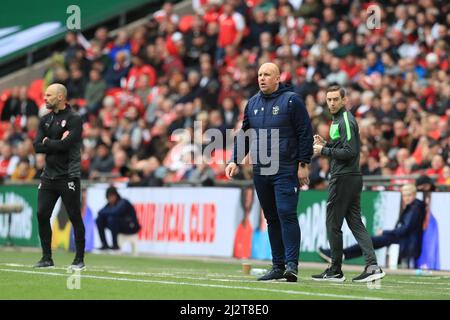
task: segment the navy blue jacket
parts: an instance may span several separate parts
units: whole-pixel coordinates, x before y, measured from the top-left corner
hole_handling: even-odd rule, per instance
[[[132,234],[136,233],[141,229],[139,224],[134,206],[127,200],[121,197],[114,206],[107,204],[99,211],[99,215],[105,215],[113,217],[119,219],[120,225],[120,233],[128,234]]]
[[[423,231],[423,227],[422,227],[425,215],[425,205],[423,201],[415,199],[412,203],[405,207],[401,214],[394,230],[384,230],[382,235],[394,236],[399,243],[400,247],[399,258],[412,258],[417,259],[421,253],[421,248]]]
[[[310,119],[305,106],[300,97],[289,88],[280,83],[278,90],[269,95],[265,95],[261,91],[249,99],[248,103],[244,111],[244,117],[241,131],[246,132],[250,129],[256,129],[256,135],[251,139],[250,143],[245,143],[245,156],[251,148],[252,163],[257,167],[269,166],[259,159],[254,159],[253,156],[257,153],[260,139],[267,139],[268,151],[263,153],[270,157],[272,149],[270,141],[271,140],[270,129],[279,129],[279,159],[280,169],[284,166],[297,167],[299,162],[310,163],[313,152],[313,137]],[[237,153],[238,142],[243,142],[235,139],[232,161],[236,163],[240,163],[243,157]],[[266,135],[262,135],[258,129],[268,129]]]

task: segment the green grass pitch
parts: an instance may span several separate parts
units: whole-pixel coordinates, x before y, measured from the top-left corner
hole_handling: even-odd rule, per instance
[[[123,299],[218,300],[284,300],[329,299],[355,300],[360,299],[450,299],[450,276],[443,275],[429,276],[404,275],[389,273],[381,282],[369,285],[352,283],[349,279],[359,274],[355,269],[349,271],[343,268],[347,280],[340,284],[316,282],[310,279],[311,274],[318,273],[324,270],[300,264],[300,277],[298,283],[274,282],[264,283],[255,281],[255,277],[243,274],[240,261],[222,259],[138,257],[111,255],[88,254],[85,259],[87,270],[81,272],[80,278],[68,272],[66,268],[73,258],[73,253],[59,251],[54,253],[55,269],[35,270],[31,267],[40,257],[39,252],[23,252],[0,249],[0,299]],[[262,262],[258,266],[268,267],[269,263]]]

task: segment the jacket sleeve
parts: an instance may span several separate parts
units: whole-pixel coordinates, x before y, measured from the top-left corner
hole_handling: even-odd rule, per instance
[[[422,221],[422,217],[424,217],[424,212],[425,208],[423,202],[415,201],[410,207],[408,211],[404,213],[402,218],[403,222],[400,224],[398,224],[396,228],[387,232],[384,231],[383,234],[396,236],[398,238],[402,238],[409,234],[416,229],[419,225],[421,226]]]
[[[108,214],[109,211],[108,210],[109,204],[106,204],[103,208],[99,210],[98,215],[103,215]]]
[[[238,164],[243,161],[243,157],[238,159],[238,158],[241,154],[237,151],[242,149],[242,143],[244,143],[244,152],[243,156],[245,157],[248,154],[249,150],[249,143],[247,138],[242,139],[238,137],[240,136],[244,136],[247,131],[250,127],[250,125],[248,115],[248,107],[249,106],[248,102],[244,110],[244,116],[241,129],[236,135],[234,138],[233,153],[231,162]],[[244,135],[241,134],[243,133]]]
[[[42,142],[45,137],[44,124],[45,126],[45,118],[41,118],[40,121],[37,133],[33,143],[34,148],[36,153],[46,153],[44,154],[50,153],[50,149],[45,145]]]
[[[49,150],[54,151],[66,151],[70,149],[73,145],[81,140],[82,126],[82,121],[80,116],[73,116],[68,120],[67,127],[67,131],[69,131],[68,136],[64,139],[59,140],[53,139],[47,139],[44,145],[48,147]]]
[[[343,120],[339,124],[339,128],[340,138],[342,142],[342,147],[337,148],[335,147],[331,148],[327,147],[322,148],[321,154],[339,160],[349,160],[357,156],[358,152],[357,141],[359,134],[356,129],[356,125],[348,119],[346,113],[344,113]]]
[[[305,163],[310,163],[313,152],[313,132],[309,115],[303,102],[298,95],[294,95],[289,101],[289,109],[292,123],[293,123],[298,143],[298,161]]]
[[[126,204],[127,208],[127,215],[131,215],[135,217],[137,217],[136,209],[135,208],[132,203],[128,200],[125,199]]]

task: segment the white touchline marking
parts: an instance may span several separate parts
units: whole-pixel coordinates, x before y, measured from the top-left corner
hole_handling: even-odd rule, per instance
[[[21,267],[33,269],[33,266],[31,265],[20,264],[8,263],[0,263],[0,265],[2,265],[10,267]],[[96,268],[89,267],[89,271],[96,272],[108,272],[110,271],[102,269]],[[48,269],[50,270],[67,270],[69,266],[68,265],[65,267],[57,267],[55,266]],[[112,267],[103,267],[107,269],[110,268]]]
[[[230,282],[251,283],[255,283],[255,280],[251,278],[243,276],[214,273],[210,273],[206,274],[207,278],[194,277],[198,272],[190,268],[191,272],[183,271],[176,271],[171,273],[163,272],[132,272],[124,270],[112,270],[116,267],[110,266],[102,266],[103,269],[99,268],[89,268],[89,272],[100,272],[125,275],[151,277],[167,277],[175,279],[197,280],[204,281]],[[390,277],[390,284],[381,284],[385,288],[397,289],[400,288],[394,284],[410,284],[433,285],[444,285],[449,286],[449,288],[441,288],[439,289],[450,290],[450,282],[448,283],[444,282],[406,281],[394,280]],[[316,282],[310,283],[309,278],[301,278],[303,286],[312,284],[316,287],[338,286],[342,286],[342,283],[324,283]],[[31,265],[12,263],[0,263],[2,265],[12,267],[20,267],[31,268]],[[344,285],[347,287],[353,287],[354,289],[363,288],[360,284],[348,282]],[[286,284],[286,281],[273,281],[266,283],[271,285]],[[67,267],[54,267],[50,270],[67,270]],[[450,294],[439,292],[444,295],[448,295]],[[223,279],[225,278],[237,278],[235,279]],[[209,278],[211,277],[222,277],[220,278]],[[402,290],[409,290],[406,288],[402,288]],[[193,275],[191,276],[185,276],[187,275]],[[443,277],[439,277],[440,280]]]
[[[208,277],[212,275],[206,274],[207,278],[203,277],[203,278],[199,277],[185,276],[180,274],[158,273],[149,273],[139,272],[135,273],[126,271],[109,271],[107,272],[112,274],[129,275],[135,276],[154,277],[159,277],[163,276],[172,278],[176,279],[197,280],[203,280],[203,281],[207,280],[211,281],[228,282],[250,282],[254,283],[255,281],[254,280],[244,279],[224,279],[214,278],[210,278]],[[215,275],[213,276],[217,276],[219,275]]]
[[[81,275],[81,278],[92,279],[116,281],[162,284],[173,285],[181,285],[199,287],[219,288],[228,289],[236,289],[252,291],[271,292],[275,293],[299,295],[328,297],[331,298],[342,298],[364,300],[385,300],[384,298],[363,296],[333,294],[321,293],[314,293],[301,291],[287,290],[281,290],[265,288],[256,288],[240,286],[232,286],[213,284],[205,284],[184,282],[180,282],[157,280],[123,278],[119,278],[103,276]],[[9,272],[31,274],[37,274],[51,276],[56,276],[67,277],[67,274],[64,274],[52,272],[45,272],[10,269],[0,269],[0,271]]]
[[[154,277],[167,277],[175,279],[195,280],[206,281],[228,282],[251,283],[255,283],[255,279],[241,276],[237,276],[221,274],[216,273],[206,274],[207,278],[193,277],[199,272],[176,272],[172,273],[160,272],[132,272],[124,270],[103,270],[98,268],[89,268],[89,272],[103,272],[112,274],[127,275],[135,276]],[[328,285],[335,285],[337,286],[342,285],[341,283],[337,284],[331,283],[327,284],[323,283],[314,283],[315,288],[318,286],[325,287]],[[20,264],[7,264],[9,263],[3,265],[15,267],[25,267],[29,268],[32,266]],[[264,284],[276,285],[279,284],[286,284],[286,281],[271,281]],[[67,268],[55,267],[50,270],[67,270]],[[347,283],[348,286],[361,287],[360,285],[351,283]],[[233,278],[239,278],[237,279],[223,279],[228,277]],[[223,277],[221,278],[209,278],[211,277]],[[111,269],[111,267],[106,268]],[[307,281],[310,279],[306,279]]]
[[[107,271],[107,273],[125,275],[139,276],[150,277],[158,277],[162,276],[169,277],[175,279],[197,280],[204,281],[230,282],[249,283],[255,283],[255,279],[245,278],[241,276],[240,279],[224,279],[228,275],[220,274],[206,274],[207,278],[203,277],[197,277],[181,275],[184,273],[177,273],[173,274],[165,273],[154,273],[140,272],[132,273],[134,272],[119,270],[121,271]],[[309,278],[304,279],[300,278],[303,285],[312,285],[315,287],[319,286],[324,287],[330,286],[341,287],[344,285],[347,287],[351,286],[354,289],[365,289],[366,287],[360,285],[362,284],[347,282],[346,284],[338,283],[323,283],[311,282]],[[286,281],[272,281],[265,283],[271,285],[282,284],[286,284]],[[381,285],[385,288],[399,289],[399,285],[390,285],[383,284]],[[222,278],[212,278],[215,277],[224,277]],[[406,289],[402,288],[402,290],[408,290]]]
[[[122,274],[127,274],[147,276],[170,276],[193,275],[197,275],[199,270],[191,269],[171,269],[171,273],[165,272],[161,272],[157,271],[153,272],[151,270],[152,268],[147,268],[148,272],[136,272],[132,273],[126,270],[117,269],[117,267],[109,266],[102,266],[101,268],[91,267],[89,265],[89,272],[100,272]],[[242,279],[245,279],[245,276],[241,275],[234,275],[215,273],[207,273],[206,276],[211,276]],[[0,263],[0,265],[11,267],[16,267],[33,268],[33,266],[29,265],[13,263]],[[52,267],[52,270],[67,270],[67,267],[58,267],[54,266],[56,267]],[[156,270],[160,270],[160,268],[154,268]]]
[[[428,282],[410,281],[400,281],[394,280],[393,282],[404,284],[412,284],[429,285],[445,285],[449,286],[449,288],[438,288],[441,289],[446,289],[450,290],[450,286],[450,282],[444,283],[446,282]]]

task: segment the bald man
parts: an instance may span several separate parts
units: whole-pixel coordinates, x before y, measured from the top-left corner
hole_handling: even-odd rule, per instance
[[[290,282],[296,282],[298,275],[298,263],[301,237],[297,213],[297,207],[299,192],[299,187],[309,184],[309,165],[313,152],[313,135],[309,116],[301,98],[280,82],[280,70],[274,63],[264,63],[258,71],[258,80],[260,91],[249,100],[245,108],[241,134],[235,139],[233,156],[225,171],[226,176],[230,179],[238,172],[238,165],[249,152],[253,167],[253,178],[256,191],[267,221],[272,254],[272,269],[257,280],[263,281],[285,279]],[[246,143],[244,135],[248,135],[251,143]]]
[[[38,209],[37,214],[38,218],[39,232],[43,254],[42,258],[34,267],[39,268],[53,267],[54,263],[52,259],[51,244],[52,231],[50,223],[50,218],[55,205],[59,197],[61,197],[74,230],[76,250],[76,255],[74,261],[69,267],[76,270],[85,270],[84,260],[85,240],[85,231],[82,219],[81,212],[80,177],[82,118],[66,103],[67,90],[63,85],[55,83],[47,87],[44,98],[45,104],[49,112],[41,118],[37,134],[33,144],[36,152],[46,154],[46,164],[41,177],[41,182],[38,187]]]

